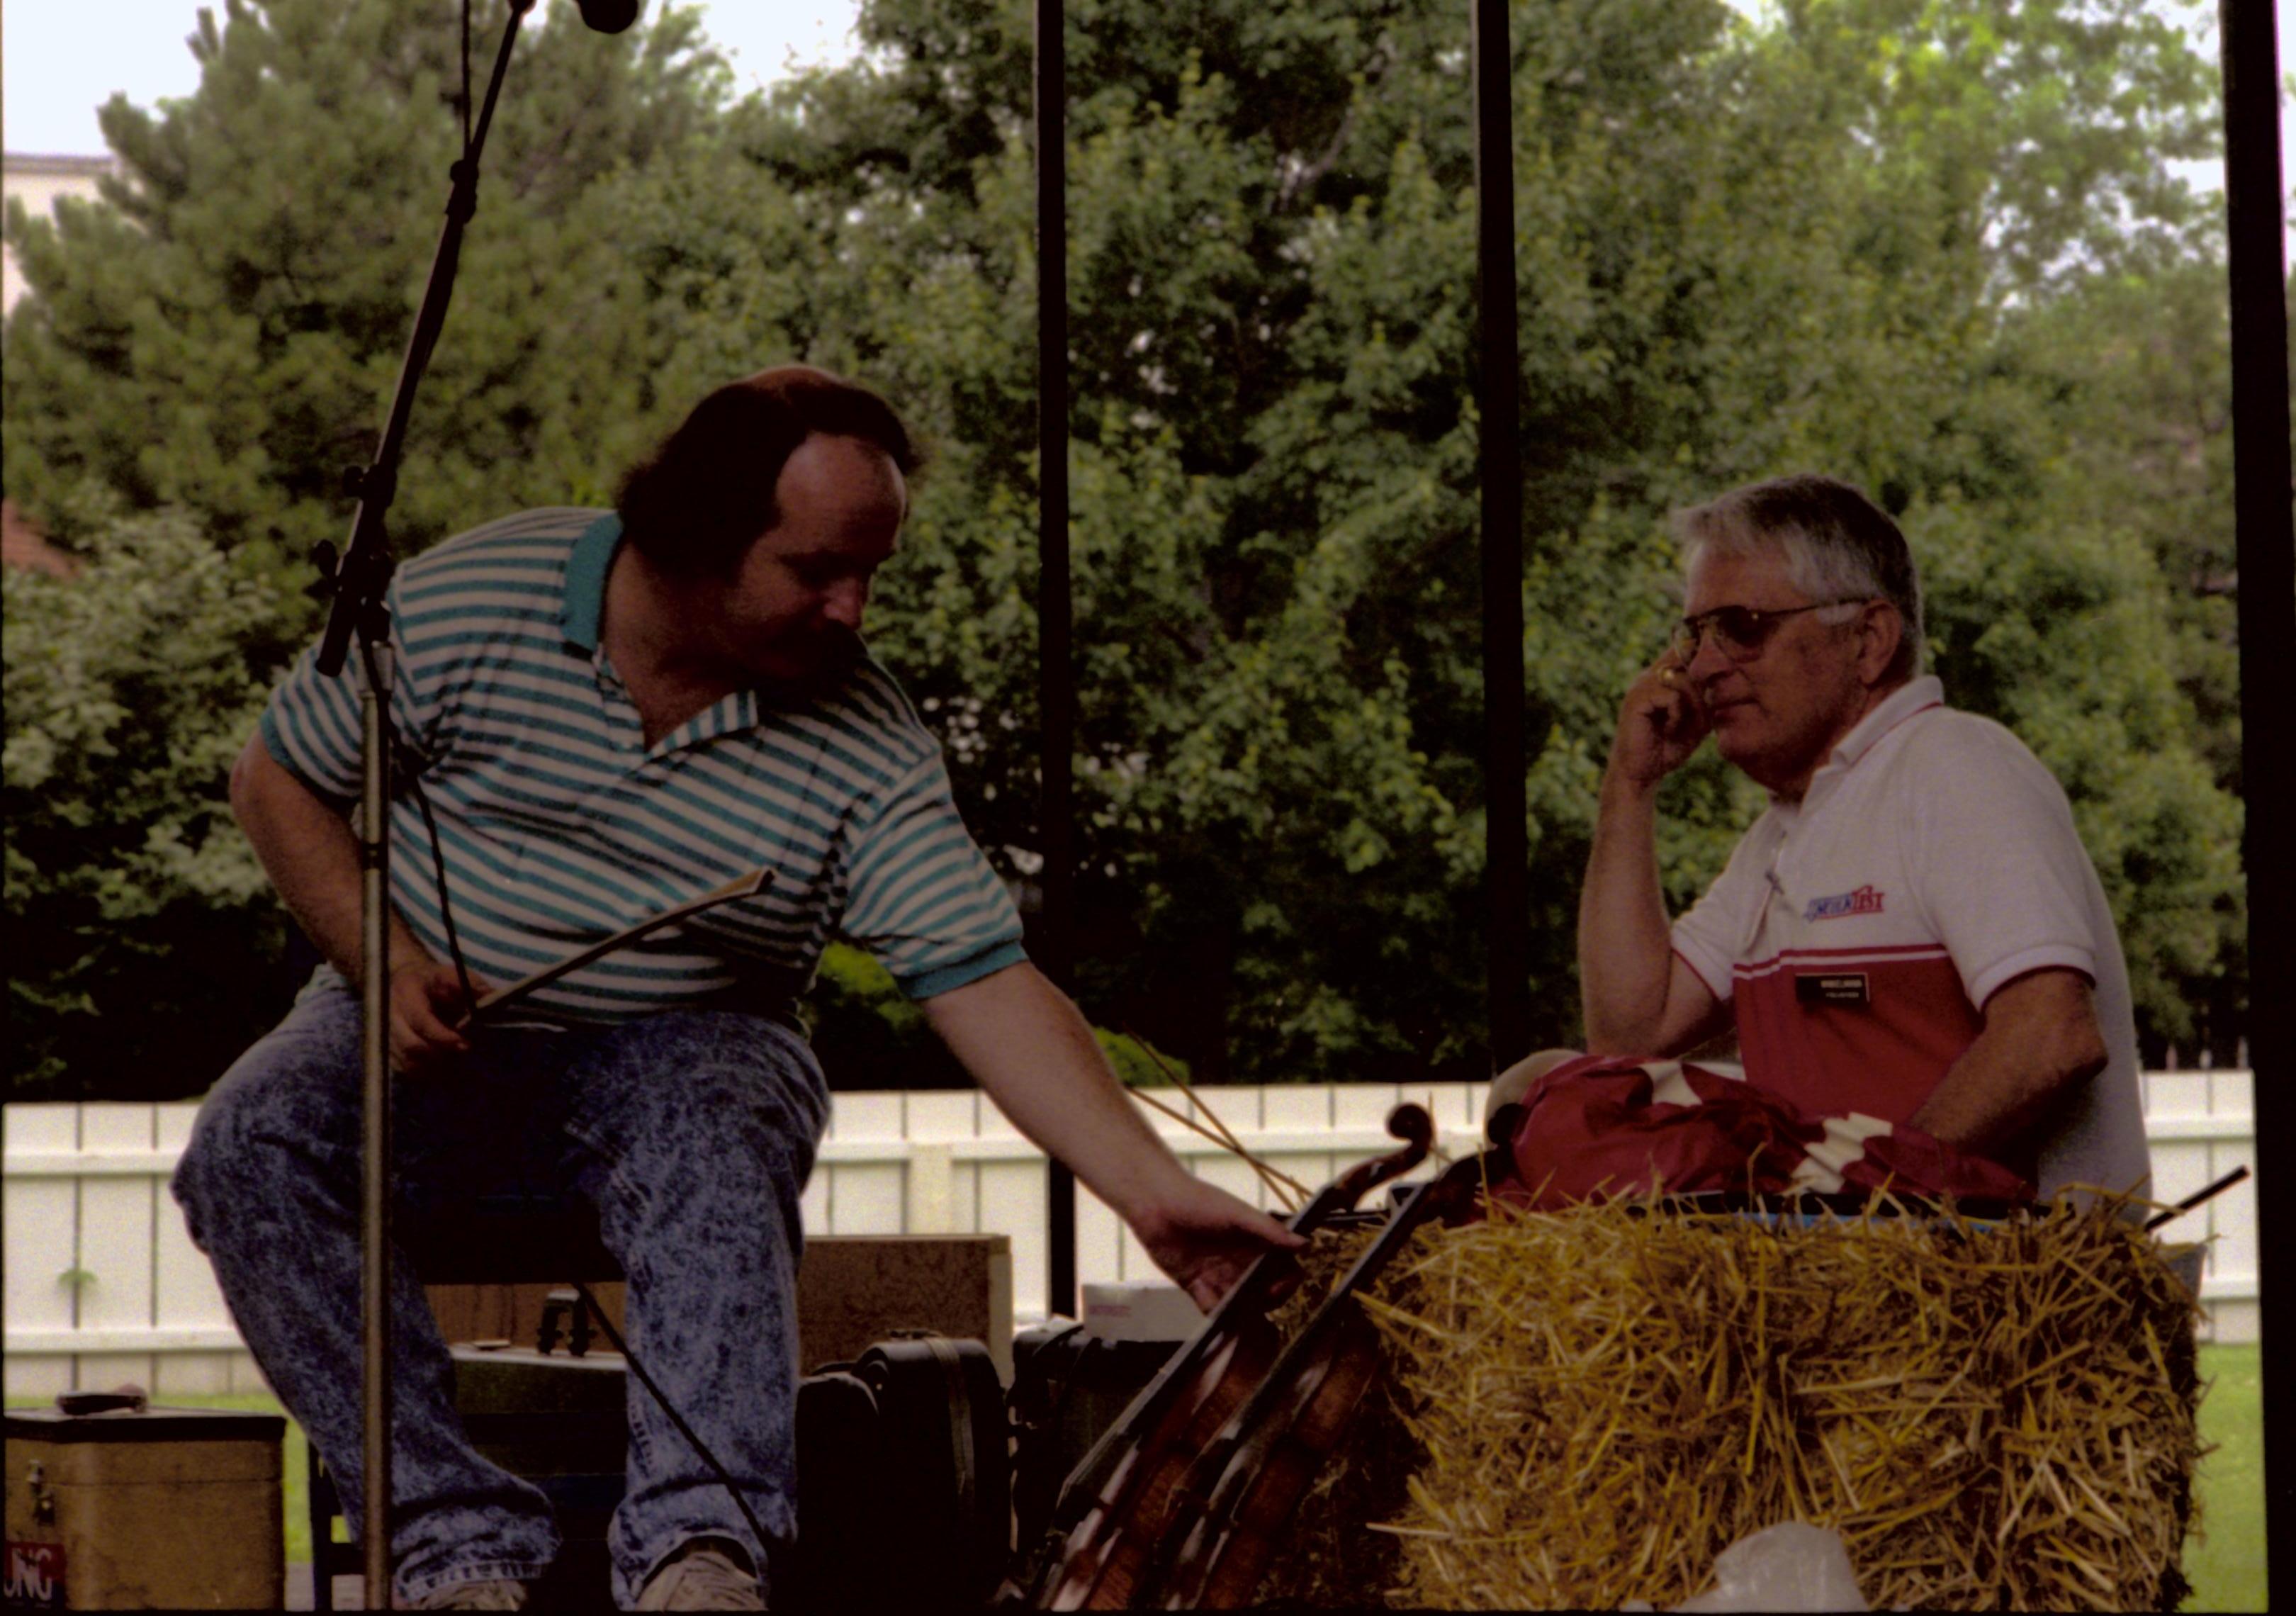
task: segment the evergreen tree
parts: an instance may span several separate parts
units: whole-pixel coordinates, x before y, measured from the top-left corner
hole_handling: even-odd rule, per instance
[[[9,323],[4,381],[6,487],[22,508],[72,545],[70,492],[85,481],[110,489],[135,510],[182,507],[226,550],[251,548],[299,588],[309,546],[348,529],[342,470],[371,459],[435,250],[462,133],[458,15],[451,0],[230,0],[223,21],[204,10],[190,45],[201,68],[198,92],[153,114],[115,97],[100,116],[124,171],[96,204],[62,204],[53,225],[12,211],[6,227],[31,292]],[[484,154],[477,205],[446,331],[417,398],[391,528],[401,554],[515,505],[597,498],[644,438],[632,349],[636,312],[616,299],[611,253],[588,211],[602,182],[650,166],[713,124],[728,82],[691,12],[670,7],[647,27],[609,37],[584,29],[563,3],[521,35]],[[501,19],[489,5],[474,20],[472,94],[481,94]]]

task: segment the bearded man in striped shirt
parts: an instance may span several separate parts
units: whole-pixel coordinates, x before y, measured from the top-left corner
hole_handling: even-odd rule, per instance
[[[449,539],[400,569],[390,597],[398,669],[390,714],[435,821],[444,907],[422,802],[403,790],[391,803],[390,1005],[404,1195],[516,1180],[569,1187],[596,1205],[602,1235],[627,1274],[630,1345],[728,1470],[772,1539],[794,1533],[795,1270],[801,1237],[798,1202],[827,1118],[828,1092],[794,1011],[832,936],[868,947],[1004,1112],[1126,1219],[1158,1262],[1208,1308],[1262,1250],[1298,1243],[1276,1221],[1188,1174],[1128,1103],[1080,1013],[1024,956],[1015,906],[959,818],[937,742],[858,633],[873,576],[894,554],[917,455],[896,413],[873,392],[815,369],[789,365],[718,389],[626,480],[614,511],[530,510]],[[359,718],[352,676],[322,678],[308,653],[280,689],[233,774],[233,807],[283,899],[326,960],[284,1021],[241,1058],[205,1105],[174,1188],[266,1375],[329,1461],[350,1519],[359,1518],[357,1230],[359,865],[348,812],[360,782]],[[453,1415],[444,1347],[404,1265],[395,1300],[395,1593],[418,1608],[517,1608],[559,1546],[540,1492],[472,1453]],[[768,1551],[726,1489],[651,1399],[634,1399],[629,1485],[609,1534],[618,1604],[640,1609],[762,1608]],[[521,977],[763,865],[767,886],[570,972],[474,1027],[468,995]]]

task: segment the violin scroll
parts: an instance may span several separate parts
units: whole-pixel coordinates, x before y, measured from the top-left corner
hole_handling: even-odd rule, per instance
[[[1385,1120],[1384,1126],[1390,1136],[1399,1140],[1415,1144],[1423,1153],[1431,1148],[1435,1136],[1434,1121],[1425,1109],[1414,1103],[1404,1102],[1393,1108]]]
[[[1425,1108],[1406,1101],[1392,1109],[1385,1121],[1388,1133],[1403,1143],[1398,1150],[1361,1162],[1343,1174],[1316,1198],[1317,1205],[1330,1199],[1329,1211],[1352,1208],[1373,1189],[1412,1170],[1426,1159],[1434,1143],[1436,1127]]]

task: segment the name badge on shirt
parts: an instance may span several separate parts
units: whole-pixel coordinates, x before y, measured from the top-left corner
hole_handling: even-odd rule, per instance
[[[1806,1007],[1865,1006],[1870,1003],[1868,978],[1865,972],[1808,972],[1795,974],[1796,1001]]]

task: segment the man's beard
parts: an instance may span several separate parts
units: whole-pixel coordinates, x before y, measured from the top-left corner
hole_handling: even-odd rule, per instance
[[[770,687],[799,693],[816,693],[840,684],[863,660],[865,646],[857,632],[842,625],[830,625],[825,630],[808,635],[801,645],[782,659],[785,670],[770,675],[761,682]]]

